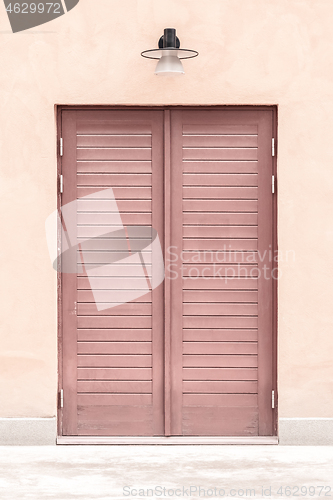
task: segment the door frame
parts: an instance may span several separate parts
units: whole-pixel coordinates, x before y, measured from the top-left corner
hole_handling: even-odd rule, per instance
[[[61,390],[63,386],[63,335],[62,312],[63,295],[61,274],[58,270],[57,275],[57,352],[58,356],[57,417],[57,444],[278,444],[278,397],[277,384],[278,380],[277,347],[278,325],[278,279],[272,279],[272,299],[273,303],[272,320],[272,341],[273,345],[272,364],[272,375],[275,404],[273,411],[273,436],[229,437],[217,437],[213,436],[201,437],[132,437],[62,436],[62,425]],[[60,139],[62,135],[62,110],[164,110],[164,138],[168,139],[170,135],[170,111],[176,109],[199,110],[272,110],[272,134],[275,141],[275,154],[272,158],[272,173],[275,179],[275,192],[272,201],[273,219],[272,232],[272,250],[273,254],[278,251],[278,205],[277,201],[278,191],[277,162],[278,140],[278,105],[206,105],[167,105],[163,106],[115,105],[55,105],[56,123],[57,179],[57,211],[61,209],[60,177],[62,170],[62,162],[60,154]],[[171,165],[170,150],[164,147],[164,251],[170,244],[170,169]],[[170,319],[168,315],[164,315],[164,361],[170,360]],[[167,310],[170,303],[170,280],[164,279],[164,289],[165,309]],[[170,395],[170,369],[165,374],[165,395],[168,399]],[[170,436],[171,432],[170,421],[170,415],[165,415],[165,436]],[[61,232],[58,226],[57,231],[57,246],[61,245]],[[165,399],[165,408],[170,408],[169,402]],[[279,271],[277,261],[275,268]]]

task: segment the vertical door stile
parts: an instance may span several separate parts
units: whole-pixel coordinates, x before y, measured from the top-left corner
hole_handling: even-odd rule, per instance
[[[153,405],[153,431],[154,435],[163,435],[164,427],[163,395],[164,391],[163,370],[163,332],[164,328],[163,288],[163,283],[152,290],[152,381],[153,387],[152,391]],[[152,161],[152,228],[156,230],[163,249],[163,141],[163,111],[154,111],[150,113],[152,126],[151,163]],[[153,249],[152,262],[152,266],[157,265]]]
[[[170,329],[171,323],[171,305],[170,301],[171,295],[170,270],[168,264],[169,249],[171,244],[170,239],[171,222],[170,217],[171,191],[171,179],[170,174],[171,162],[170,154],[171,148],[170,125],[170,110],[165,110],[164,113],[164,245],[165,267],[164,294],[164,305],[165,309],[164,314],[164,376],[165,374],[164,386],[165,436],[171,436],[171,357],[171,333]]]
[[[278,417],[277,402],[278,398],[277,385],[277,359],[276,355],[277,337],[277,305],[278,283],[277,275],[273,281],[272,300],[272,348],[273,356],[272,354],[273,387],[275,394],[275,408],[273,412],[273,435],[278,435]],[[277,113],[277,109],[272,109],[272,128],[273,136],[275,139],[275,155],[272,161],[272,172],[275,176],[276,186],[277,189]],[[277,253],[278,249],[277,218],[277,195],[275,194],[272,201],[273,205],[272,235],[273,247],[273,251]],[[274,268],[276,268],[275,272],[279,272],[278,263],[274,261]]]
[[[259,436],[272,435],[273,431],[273,414],[271,406],[271,397],[273,386],[273,372],[272,367],[273,355],[272,317],[273,301],[272,257],[273,251],[272,245],[273,225],[273,199],[270,186],[272,171],[272,157],[270,153],[270,147],[272,135],[272,128],[271,111],[261,112],[258,121],[258,234],[259,277],[258,282],[258,397],[259,419]]]
[[[182,435],[182,357],[183,347],[182,345],[183,337],[182,265],[183,219],[182,209],[183,197],[183,181],[182,176],[183,172],[182,157],[182,111],[174,109],[171,113],[171,187],[172,191],[171,204],[171,248],[172,252],[170,255],[171,277],[171,378],[171,429],[172,435]]]
[[[63,396],[64,400],[63,417],[63,435],[77,435],[77,316],[76,312],[77,290],[77,276],[73,273],[63,273],[61,277],[62,285],[63,337]],[[74,201],[77,196],[77,183],[76,178],[77,174],[76,165],[77,138],[76,125],[76,111],[71,111],[67,110],[62,112],[62,128],[67,147],[62,158],[62,174],[64,178],[64,183],[66,187],[62,195],[62,206]],[[71,213],[70,227],[63,228],[71,233],[71,238],[75,237],[75,231],[72,230],[76,225],[75,213]],[[62,245],[67,244],[63,240]],[[72,238],[72,244],[75,244]]]

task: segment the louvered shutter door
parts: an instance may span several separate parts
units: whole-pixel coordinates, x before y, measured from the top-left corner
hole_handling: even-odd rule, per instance
[[[63,435],[163,435],[163,285],[149,291],[142,291],[137,299],[126,302],[132,288],[146,290],[145,273],[150,274],[149,264],[143,267],[141,261],[117,267],[115,272],[107,265],[110,252],[105,252],[103,235],[113,229],[110,225],[115,219],[126,228],[144,226],[147,230],[153,226],[161,237],[163,216],[161,200],[163,196],[163,114],[159,111],[102,111],[64,110],[63,117],[64,154],[62,170],[65,184],[62,206],[78,199],[76,219],[76,235],[78,247],[77,255],[78,263],[83,259],[85,267],[80,274],[62,274],[63,302],[63,358],[64,398]],[[111,308],[103,302],[115,301],[115,291],[108,288],[110,273],[116,273],[112,278],[119,288],[116,300],[124,303]],[[96,296],[102,297],[101,310],[96,309]],[[115,197],[115,204],[107,198],[110,187]],[[119,243],[121,252],[126,241],[120,238]],[[96,239],[91,248],[91,239],[98,237],[96,253]]]
[[[271,262],[268,255],[272,242],[271,145],[272,131],[272,112],[245,110],[174,110],[171,115],[171,245],[170,262],[174,278],[171,283],[171,300],[172,420],[171,433],[175,435],[272,435],[271,391],[272,387],[272,295]],[[264,265],[268,279],[264,277]]]
[[[272,165],[271,148],[273,113],[271,109],[193,109],[180,108],[168,110],[62,110],[62,136],[64,140],[62,214],[63,272],[61,276],[61,332],[62,384],[64,391],[61,432],[63,436],[261,436],[274,434],[271,395],[273,384],[273,295],[272,276],[273,212],[271,186]],[[165,251],[166,282],[150,289],[155,267],[154,252],[149,244],[155,230]],[[76,273],[66,273],[68,246],[74,249],[74,264],[83,267]],[[66,208],[76,201],[75,217],[69,217]],[[138,252],[139,241],[146,239],[148,248]],[[115,267],[109,265],[111,260],[124,263]],[[131,296],[133,289],[137,290],[136,299]],[[109,239],[113,241],[114,249],[110,250]]]

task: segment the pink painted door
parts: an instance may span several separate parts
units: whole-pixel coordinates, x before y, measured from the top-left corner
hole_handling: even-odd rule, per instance
[[[63,357],[63,380],[64,402],[62,425],[62,435],[100,435],[104,436],[127,435],[164,435],[163,409],[163,285],[151,288],[150,272],[153,252],[149,246],[152,226],[163,239],[163,115],[162,111],[102,111],[62,110],[62,133],[64,144],[64,153],[62,159],[62,172],[64,179],[63,206],[70,207],[73,200],[79,200],[69,217],[65,208],[63,212],[64,224],[73,226],[77,262],[84,265],[76,273],[62,273]],[[63,239],[66,244],[70,228],[66,227],[67,231]]]
[[[61,204],[68,207],[76,199],[75,216],[63,210],[63,256],[69,246],[74,248],[76,272],[61,273],[62,327],[62,384],[64,395],[60,433],[65,436],[143,436],[184,435],[249,436],[273,434],[273,411],[271,407],[271,392],[273,388],[273,304],[272,262],[268,254],[273,244],[273,211],[271,185],[272,165],[271,148],[273,110],[221,109],[183,109],[167,110],[62,110],[62,135],[64,142],[62,165],[64,188]],[[161,276],[157,240],[164,252],[165,280]]]

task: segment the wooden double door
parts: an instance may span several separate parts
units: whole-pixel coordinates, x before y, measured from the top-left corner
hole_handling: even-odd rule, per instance
[[[61,109],[60,131],[63,142],[63,154],[60,158],[64,189],[61,195],[63,256],[70,245],[75,249],[78,269],[61,273],[60,316],[60,387],[63,391],[59,433],[63,436],[271,436],[275,434],[272,395],[275,383],[274,364],[274,212],[272,188],[273,161],[271,145],[274,134],[274,108],[237,108],[105,109]],[[69,221],[66,208],[77,202],[74,217]],[[163,255],[165,278],[161,277],[160,251]],[[154,265],[158,276],[154,283]]]

